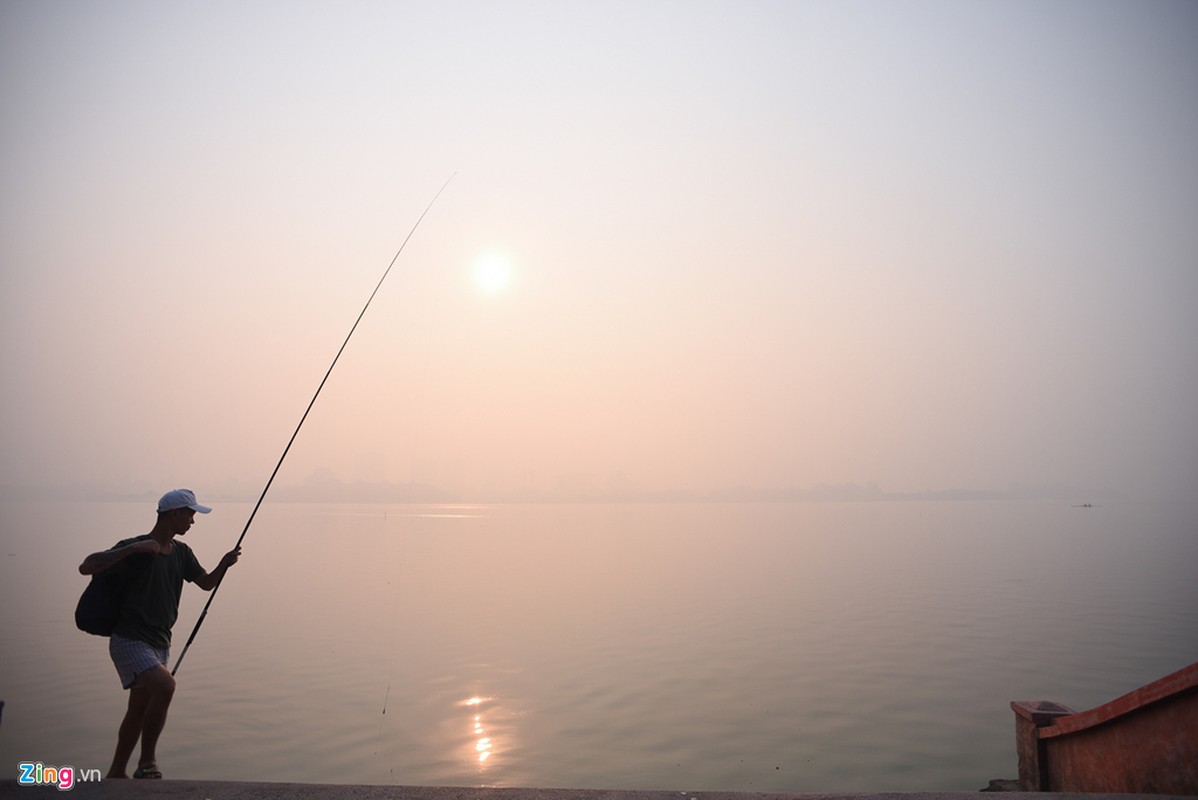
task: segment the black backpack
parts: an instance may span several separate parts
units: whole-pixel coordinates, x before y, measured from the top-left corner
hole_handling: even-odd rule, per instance
[[[127,557],[108,569],[94,574],[80,597],[75,612],[75,624],[80,630],[95,635],[107,637],[111,635],[117,623],[128,589],[132,575],[147,564],[150,554],[138,553]],[[149,538],[148,534],[135,538],[132,542]]]

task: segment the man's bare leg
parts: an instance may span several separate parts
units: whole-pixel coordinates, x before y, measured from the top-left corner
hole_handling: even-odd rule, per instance
[[[131,689],[127,711],[119,729],[117,747],[108,778],[127,778],[127,765],[134,747],[140,738],[141,750],[138,762],[139,767],[156,763],[156,744],[165,725],[167,713],[175,688],[175,680],[165,666],[159,665],[138,675]]]
[[[117,745],[112,764],[106,778],[111,779],[128,778],[127,765],[136,744],[142,733],[143,721],[149,698],[148,690],[135,686],[130,690],[127,710],[119,728]]]
[[[156,748],[157,742],[166,722],[167,712],[175,691],[176,681],[164,665],[159,665],[140,674],[137,678],[137,684],[146,689],[149,697],[143,716],[141,735],[141,750],[138,762],[139,767],[156,763]]]

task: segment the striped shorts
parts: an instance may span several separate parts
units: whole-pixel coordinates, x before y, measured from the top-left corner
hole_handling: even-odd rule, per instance
[[[114,634],[110,636],[109,652],[124,689],[132,688],[138,675],[158,665],[166,665],[169,660],[169,649],[157,649],[144,642],[125,638]]]

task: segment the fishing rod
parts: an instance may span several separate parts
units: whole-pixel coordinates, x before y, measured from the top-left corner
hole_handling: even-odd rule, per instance
[[[410,230],[385,270],[352,326],[332,361],[269,477],[263,490],[252,510],[233,550],[240,546],[297,436],[329,377],[374,298],[407,244],[424,218],[456,174],[455,171],[433,197]],[[199,617],[186,642],[171,672],[172,676],[176,674],[181,663],[204,621],[219,587],[219,582],[211,591]]]

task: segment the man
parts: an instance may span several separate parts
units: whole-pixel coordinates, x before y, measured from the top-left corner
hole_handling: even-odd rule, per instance
[[[219,584],[228,568],[239,560],[240,546],[225,554],[212,574],[202,569],[189,546],[175,539],[186,534],[193,523],[196,512],[207,514],[212,509],[199,504],[194,493],[186,488],[170,491],[159,500],[157,520],[149,534],[118,542],[112,549],[88,555],[79,568],[80,574],[89,575],[109,569],[125,570],[128,589],[115,629],[110,637],[110,653],[124,688],[129,690],[128,708],[119,729],[117,746],[107,778],[127,778],[126,769],[136,743],[141,740],[141,752],[133,778],[162,778],[156,763],[156,747],[176,685],[167,665],[172,628],[176,619],[184,579],[209,592]]]

